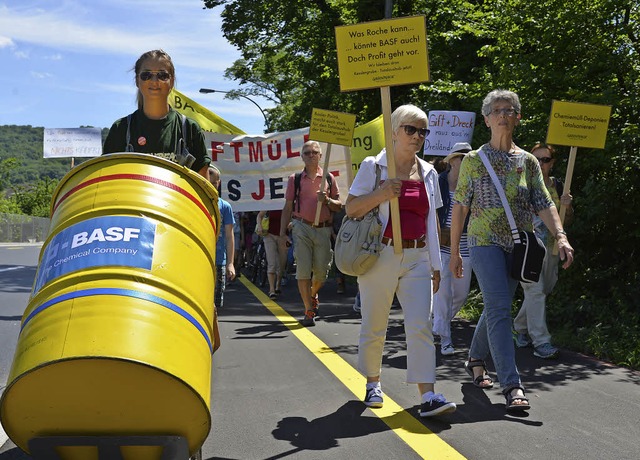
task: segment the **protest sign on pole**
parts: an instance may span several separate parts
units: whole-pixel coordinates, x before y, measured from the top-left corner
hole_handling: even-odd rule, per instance
[[[582,147],[598,149],[604,149],[611,111],[611,106],[597,105],[553,100],[552,103],[550,119],[546,140],[547,144],[570,146],[570,152],[564,184],[563,194],[569,194],[578,147]],[[561,204],[559,213],[562,224],[565,222],[566,207]],[[557,244],[552,252],[557,255]]]
[[[333,144],[343,145],[348,147],[352,142],[356,119],[356,115],[314,108],[312,111],[312,116],[309,134],[309,139],[328,144],[326,151],[320,190],[324,190],[326,186],[326,174],[328,170],[331,153],[331,148]],[[315,215],[314,225],[318,226],[322,203],[318,202]],[[350,156],[345,159],[349,165],[351,163]]]
[[[423,151],[423,156],[444,156],[448,155],[455,144],[459,142],[466,142],[471,144],[475,123],[476,114],[474,112],[458,111],[449,111],[436,110],[428,112],[429,122],[428,129],[430,130],[425,139]]]
[[[45,128],[43,142],[43,158],[96,157],[102,155],[102,140],[100,128]]]
[[[390,85],[395,86],[429,81],[429,72],[425,16],[412,16],[408,17],[367,22],[348,26],[339,26],[335,28],[340,86],[341,91],[350,91],[375,88],[380,88],[385,136],[385,148],[387,155],[388,178],[396,178],[396,171],[392,137],[391,116]],[[399,254],[402,250],[402,245],[394,243],[401,241],[401,234],[398,199],[393,197],[390,201],[393,230],[394,252]]]

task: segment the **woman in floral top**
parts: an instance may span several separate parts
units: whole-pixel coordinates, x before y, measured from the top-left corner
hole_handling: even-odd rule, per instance
[[[506,411],[521,411],[530,409],[515,362],[515,348],[512,336],[511,305],[518,281],[510,276],[513,242],[505,211],[493,182],[477,153],[469,152],[462,163],[454,199],[454,208],[452,212],[450,269],[456,277],[462,277],[462,259],[460,255],[459,242],[464,220],[469,212],[470,218],[467,230],[472,269],[476,274],[483,296],[484,310],[477,325],[465,366],[475,385],[481,388],[492,388],[493,382],[487,373],[484,359],[491,355],[506,402]],[[485,123],[491,131],[491,140],[481,148],[497,175],[506,195],[518,229],[532,231],[533,213],[537,214],[557,240],[563,267],[568,268],[573,260],[573,250],[568,241],[555,206],[545,186],[537,158],[513,144],[513,133],[520,120],[521,105],[517,93],[505,90],[494,90],[485,97],[482,108]]]

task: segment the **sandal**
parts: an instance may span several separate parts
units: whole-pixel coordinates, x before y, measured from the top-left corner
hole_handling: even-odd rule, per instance
[[[270,292],[269,294],[269,298],[273,300],[277,299],[277,295],[276,292]]]
[[[506,401],[506,412],[517,412],[530,410],[530,406],[528,398],[525,397],[524,390],[521,386],[515,386],[507,388],[503,391]],[[518,389],[522,390],[524,396],[513,396],[512,393]],[[519,401],[519,403],[515,402]]]
[[[473,380],[473,385],[478,388],[485,389],[489,389],[493,388],[493,381],[489,375],[487,371],[486,366],[483,360],[473,360],[469,359],[469,360],[465,362],[465,368],[467,372]],[[474,378],[473,368],[482,367],[484,373]]]

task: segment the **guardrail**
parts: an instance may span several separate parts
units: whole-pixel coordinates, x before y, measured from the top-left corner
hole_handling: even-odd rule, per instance
[[[23,215],[0,213],[0,243],[14,243],[18,242],[31,243],[42,242],[49,233],[50,219],[46,218]]]

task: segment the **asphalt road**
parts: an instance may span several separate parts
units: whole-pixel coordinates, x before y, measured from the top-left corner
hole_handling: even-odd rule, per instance
[[[456,413],[429,421],[417,418],[418,396],[415,386],[404,383],[406,359],[401,309],[392,310],[383,364],[382,383],[386,397],[384,409],[369,410],[359,401],[364,395],[363,379],[355,370],[359,319],[351,310],[356,287],[349,283],[346,294],[335,294],[335,284],[331,279],[321,293],[321,316],[315,328],[301,328],[297,322],[302,310],[294,280],[284,287],[280,299],[274,302],[247,281],[229,284],[220,316],[222,347],[213,357],[212,393],[212,429],[203,447],[203,459],[372,459],[463,458],[485,460],[508,459],[640,459],[640,374],[567,351],[555,362],[533,357],[531,349],[517,350],[518,365],[533,408],[526,416],[517,417],[505,415],[504,400],[497,387],[487,392],[474,387],[463,368],[474,325],[464,321],[454,321],[454,338],[457,355],[437,358],[437,390],[459,405]],[[0,247],[0,392],[4,388],[19,328],[19,319],[26,305],[36,269],[39,247]],[[0,460],[30,459],[9,440],[0,447]]]

